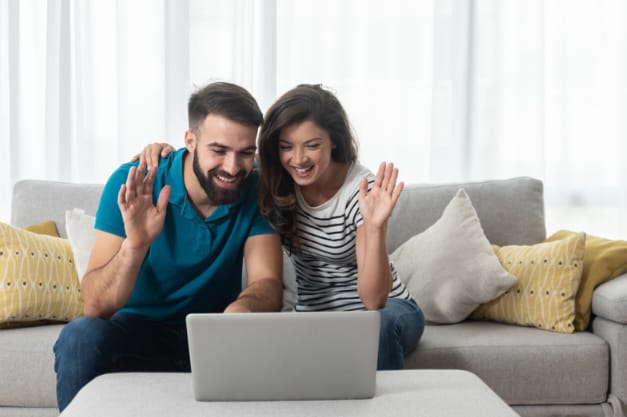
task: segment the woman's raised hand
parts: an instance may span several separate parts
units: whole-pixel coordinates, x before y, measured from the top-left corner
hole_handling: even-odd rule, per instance
[[[369,191],[367,178],[363,178],[360,184],[359,195],[359,200],[360,210],[366,226],[378,228],[384,228],[400,195],[404,185],[403,181],[397,184],[398,170],[392,163],[381,162],[372,187]]]

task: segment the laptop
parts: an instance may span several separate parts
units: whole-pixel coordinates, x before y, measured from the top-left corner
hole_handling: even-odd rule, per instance
[[[378,311],[364,311],[344,312],[335,311],[331,312],[283,312],[279,313],[189,314],[186,319],[194,394],[196,401],[237,401],[347,399],[371,398],[375,391],[380,318]]]

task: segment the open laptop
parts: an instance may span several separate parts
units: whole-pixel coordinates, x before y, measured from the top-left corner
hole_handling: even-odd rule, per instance
[[[375,390],[380,317],[378,311],[357,311],[353,312],[291,312],[269,313],[203,314],[189,314],[186,319],[195,400],[207,401],[298,400],[372,398]]]

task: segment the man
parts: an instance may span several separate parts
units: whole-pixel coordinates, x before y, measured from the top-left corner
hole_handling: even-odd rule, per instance
[[[189,128],[185,133],[185,148],[173,153],[146,172],[146,162],[124,164],[112,174],[103,191],[96,217],[96,233],[87,271],[81,283],[81,292],[84,303],[84,317],[66,324],[55,345],[58,407],[62,412],[81,387],[100,374],[117,371],[186,371],[190,369],[184,316],[192,312],[222,312],[277,311],[281,306],[281,276],[282,254],[279,238],[259,214],[257,203],[257,173],[253,170],[257,130],[263,118],[255,99],[244,88],[228,83],[213,83],[193,94],[188,103]],[[248,286],[241,292],[242,257],[247,268]]]

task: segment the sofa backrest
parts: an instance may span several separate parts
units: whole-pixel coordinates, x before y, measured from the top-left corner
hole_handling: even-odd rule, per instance
[[[19,181],[14,185],[11,206],[11,224],[21,227],[50,220],[55,221],[60,236],[67,237],[65,226],[65,211],[74,208],[82,208],[87,214],[95,215],[103,185],[97,184],[84,184],[42,180],[33,180],[29,179]]]
[[[388,252],[392,252],[402,243],[416,234],[425,230],[439,219],[448,203],[460,188],[464,188],[470,198],[479,218],[485,234],[490,242],[501,246],[514,244],[527,245],[538,243],[545,239],[546,233],[544,214],[543,185],[541,181],[530,177],[517,177],[512,179],[442,184],[411,184],[406,186],[401,195],[388,224]]]
[[[513,179],[443,184],[411,184],[406,186],[388,224],[388,249],[390,253],[410,237],[425,230],[438,220],[447,204],[459,188],[465,188],[477,212],[486,235],[490,242],[500,245],[517,244],[535,244],[546,238],[544,215],[543,186],[541,181],[528,177],[511,178]],[[51,220],[55,221],[61,236],[66,238],[65,225],[65,211],[74,208],[82,208],[87,214],[95,215],[103,185],[99,184],[84,184],[42,180],[21,180],[14,185],[12,200],[11,223],[19,227]]]

